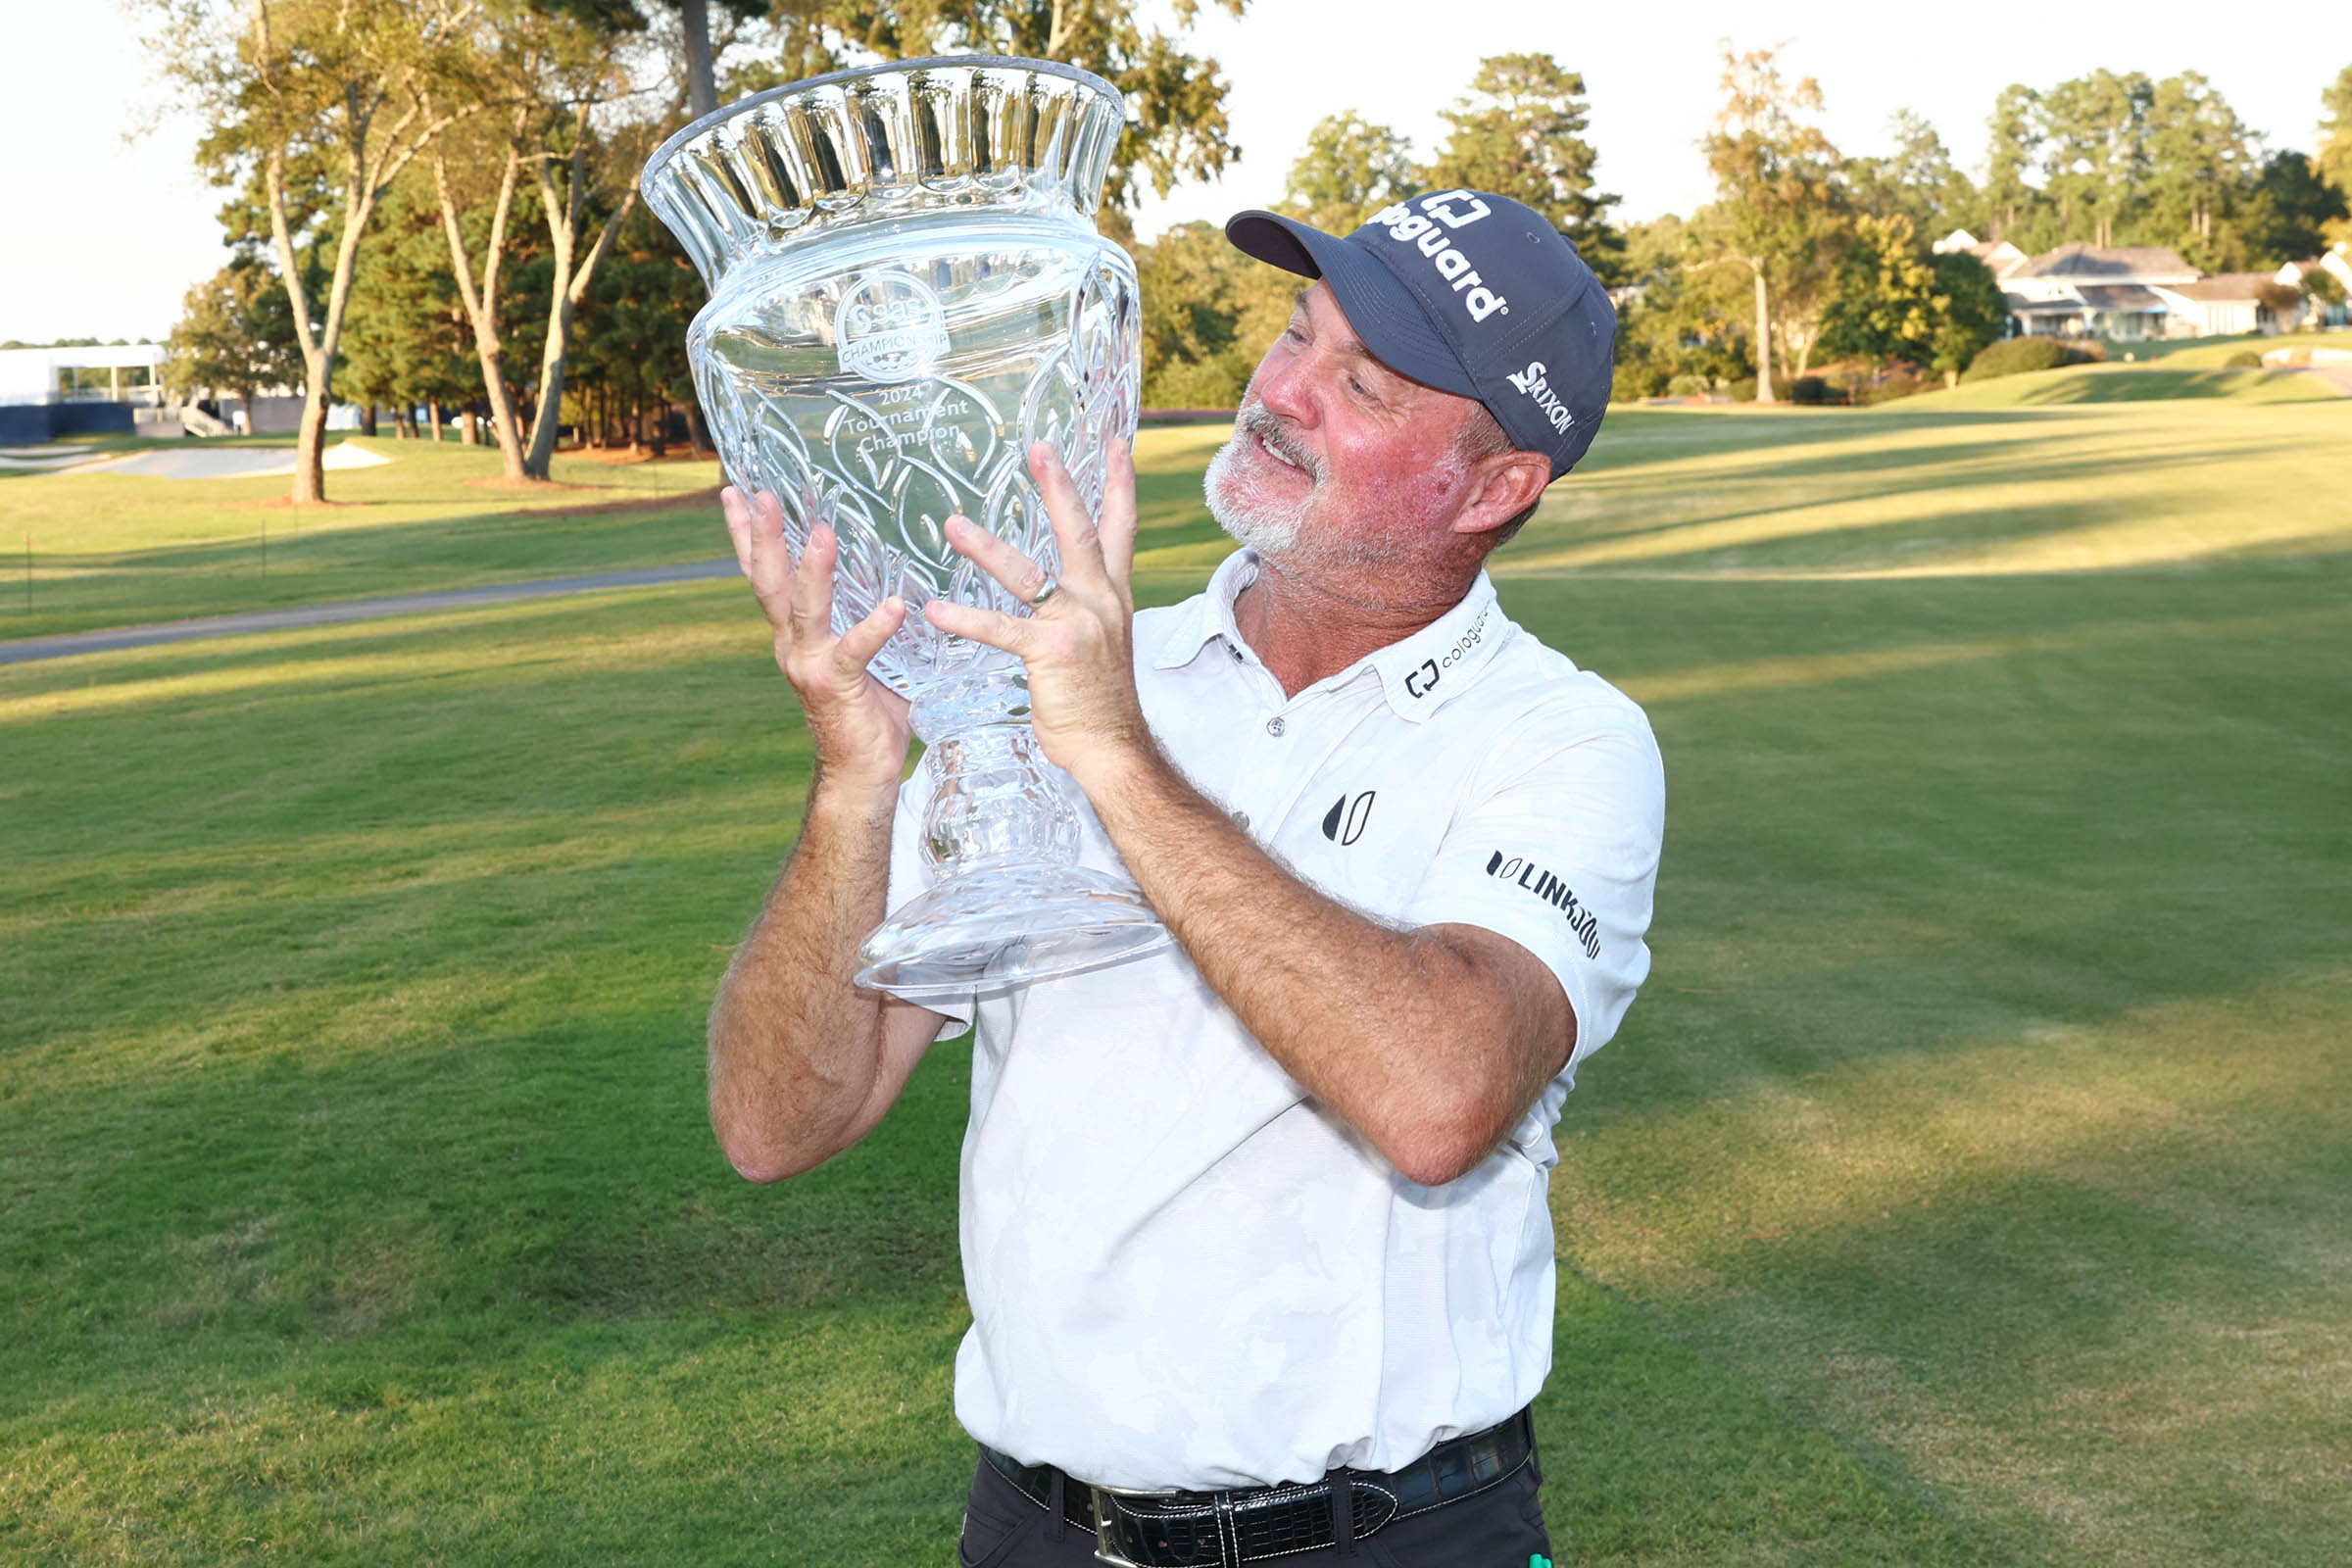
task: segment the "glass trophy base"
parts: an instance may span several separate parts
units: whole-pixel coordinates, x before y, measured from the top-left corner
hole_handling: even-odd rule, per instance
[[[857,984],[920,1003],[960,1001],[1031,982],[1082,973],[1152,953],[1172,939],[1134,884],[1117,877],[1074,866],[1032,863],[994,866],[949,877],[900,910],[861,945]]]

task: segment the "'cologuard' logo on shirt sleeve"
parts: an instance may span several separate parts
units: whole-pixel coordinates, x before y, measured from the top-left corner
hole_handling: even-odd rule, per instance
[[[1588,958],[1597,958],[1599,952],[1596,917],[1585,907],[1563,880],[1529,859],[1495,851],[1486,865],[1487,873],[1530,891],[1562,911]]]

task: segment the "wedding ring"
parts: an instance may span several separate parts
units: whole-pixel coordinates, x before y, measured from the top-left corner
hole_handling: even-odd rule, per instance
[[[1050,573],[1040,590],[1032,597],[1027,602],[1033,610],[1042,607],[1058,591],[1058,579]]]

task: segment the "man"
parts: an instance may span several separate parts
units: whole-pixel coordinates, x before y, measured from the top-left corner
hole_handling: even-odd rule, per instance
[[[773,499],[726,495],[727,520],[813,733],[819,762],[800,845],[722,984],[711,1017],[712,1119],[730,1159],[755,1181],[802,1172],[855,1143],[888,1110],[928,1043],[976,1020],[971,1117],[961,1156],[961,1240],[974,1324],[956,1358],[956,1414],[983,1446],[960,1545],[965,1564],[1295,1562],[1526,1565],[1546,1552],[1527,1408],[1550,1363],[1553,1264],[1545,1183],[1573,1065],[1612,1034],[1641,980],[1664,804],[1660,762],[1639,708],[1505,618],[1481,564],[1586,449],[1605,408],[1615,318],[1591,270],[1535,212],[1499,196],[1451,190],[1394,206],[1345,239],[1261,212],[1227,225],[1234,244],[1313,281],[1257,371],[1206,482],[1211,512],[1245,546],[1185,605],[1135,614],[1127,581],[1137,526],[1131,459],[1114,453],[1101,518],[1089,518],[1054,453],[1031,454],[1061,550],[1059,580],[964,519],[950,523],[951,543],[1036,608],[1026,619],[935,601],[931,622],[1022,658],[1040,743],[1085,794],[1088,863],[1126,865],[1177,939],[1156,956],[937,1011],[853,988],[857,942],[920,885],[921,780],[899,787],[908,741],[905,707],[864,670],[907,612],[895,600],[838,638],[829,625],[835,541],[819,529],[794,568]]]

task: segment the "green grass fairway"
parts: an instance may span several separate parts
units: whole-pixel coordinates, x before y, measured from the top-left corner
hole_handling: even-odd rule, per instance
[[[1569,1103],[1553,1189],[1562,1273],[1553,1375],[1540,1408],[1550,1516],[1562,1564],[2333,1564],[2352,1522],[2352,510],[2341,477],[2352,401],[2293,405],[2121,404],[2027,411],[1612,414],[1597,454],[1496,564],[1511,612],[1645,702],[1666,754],[1672,803],[1649,986]],[[971,1457],[948,1408],[960,1299],[954,1192],[970,1054],[940,1046],[869,1141],[807,1179],[756,1190],[728,1172],[703,1120],[701,1020],[715,979],[793,836],[809,752],[742,584],[716,582],[0,667],[0,1563],[391,1563],[901,1565],[948,1562]],[[1189,495],[1219,431],[1177,430],[1148,441],[1146,598],[1189,593],[1221,548]]]
[[[287,477],[179,479],[106,473],[19,473],[0,489],[0,639],[38,636],[101,627],[684,562],[726,553],[706,492],[719,482],[714,460],[612,465],[559,455],[551,485],[510,488],[500,480],[496,449],[383,438],[363,443],[394,461],[381,466],[328,471],[328,507],[295,509],[284,504]],[[188,449],[199,443],[121,440],[85,442],[117,450]],[[292,450],[290,437],[226,443]],[[32,551],[29,610],[24,580],[26,536]]]
[[[2278,347],[2308,345],[2352,349],[2352,329],[2339,328],[2317,332],[2285,334],[2245,334],[2227,337],[2140,341],[2109,341],[2105,345],[2114,361],[2121,362],[2129,354],[2138,363],[2155,362],[2168,368],[2211,368],[2225,367],[2233,356],[2248,351],[2259,354]]]
[[[2078,366],[1999,377],[1919,396],[1915,401],[1927,410],[2034,407],[2092,403],[2217,399],[2257,404],[2316,401],[2339,398],[2345,394],[2328,379],[2296,369],[2192,368],[2169,360],[2157,367],[2117,364]]]

